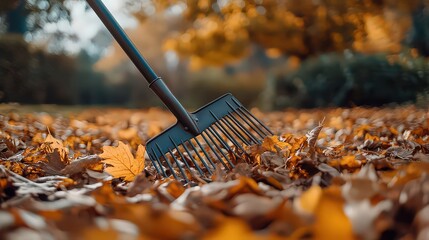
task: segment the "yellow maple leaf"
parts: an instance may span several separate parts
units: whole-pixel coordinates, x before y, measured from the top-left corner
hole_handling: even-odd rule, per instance
[[[143,171],[145,166],[144,158],[145,150],[145,146],[139,145],[136,153],[136,157],[134,159],[129,147],[125,144],[120,141],[118,147],[106,146],[103,147],[103,153],[99,155],[103,160],[104,163],[111,165],[104,170],[111,175],[116,178],[123,177],[125,181],[133,181],[136,176]]]
[[[43,150],[47,152],[48,153],[53,153],[55,149],[57,149],[60,155],[62,161],[68,161],[68,150],[63,144],[61,140],[57,139],[54,137],[49,133],[45,139],[44,141],[44,145],[42,146]]]

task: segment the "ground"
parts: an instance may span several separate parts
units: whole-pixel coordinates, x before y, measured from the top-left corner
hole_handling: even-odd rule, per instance
[[[212,177],[202,178],[188,172],[191,182],[185,184],[172,178],[164,179],[157,173],[144,152],[145,142],[173,123],[174,119],[169,113],[159,109],[132,110],[103,108],[81,109],[56,106],[26,107],[15,105],[1,105],[0,110],[0,204],[0,239],[319,239],[429,239],[429,112],[413,107],[295,110],[265,113],[252,108],[253,113],[268,125],[274,133],[260,144],[246,147],[244,151],[235,150],[235,169],[226,173],[219,165]]]

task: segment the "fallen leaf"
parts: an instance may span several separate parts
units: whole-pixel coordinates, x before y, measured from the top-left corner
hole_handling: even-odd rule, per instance
[[[382,211],[386,211],[390,209],[393,204],[389,201],[384,201],[380,202],[373,206],[368,199],[360,201],[356,202],[347,203],[344,209],[345,213],[350,220],[352,224],[353,228],[353,232],[361,236],[366,236],[362,239],[376,239],[376,234],[371,227],[374,221],[379,215]]]
[[[324,120],[322,120],[322,122],[318,123],[320,124],[306,134],[307,139],[307,143],[309,147],[309,149],[308,153],[309,153],[311,158],[313,158],[315,151],[315,150],[317,139],[323,127],[323,122]]]
[[[316,168],[322,172],[327,173],[334,177],[336,177],[340,175],[340,172],[336,169],[332,167],[327,164],[323,163],[319,164]]]
[[[347,181],[342,187],[342,194],[344,198],[348,201],[361,201],[365,199],[369,199],[379,192],[380,188],[376,171],[373,165],[365,165],[358,173],[350,176],[350,177],[345,176]]]
[[[181,183],[177,181],[169,181],[171,182],[166,182],[162,184],[158,187],[157,191],[162,199],[167,199],[167,201],[171,202],[178,198],[185,190],[185,189]]]
[[[88,156],[82,157],[74,160],[68,165],[64,167],[61,171],[62,174],[70,175],[78,173],[84,171],[85,169],[90,167],[99,163],[101,159],[98,155],[90,155]]]
[[[418,230],[426,228],[424,227],[429,227],[429,205],[422,209],[417,213],[415,218],[414,220],[414,224],[417,228]]]
[[[251,193],[246,193],[234,197],[232,201],[234,205],[232,211],[235,215],[245,219],[249,221],[253,225],[257,225],[256,222],[262,222],[271,220],[270,217],[271,213],[275,212],[280,205],[284,200],[281,198],[275,198],[271,199],[266,197],[262,197]]]
[[[261,237],[259,237],[253,234],[252,233],[251,229],[242,221],[234,219],[224,219],[221,225],[214,230],[208,233],[203,239],[206,240],[230,239],[239,240],[249,240],[264,239]]]
[[[345,214],[343,209],[344,201],[341,195],[340,189],[337,187],[330,187],[323,190],[319,200],[315,208],[314,213],[316,220],[314,226],[314,239],[336,239],[349,240],[355,239],[352,228],[352,224],[348,218]]]
[[[408,160],[412,158],[413,157],[413,153],[414,149],[407,149],[400,147],[391,147],[386,150],[387,154],[393,156],[391,157],[396,157],[401,159]]]
[[[18,223],[24,223],[22,224],[36,230],[40,230],[46,228],[47,224],[43,217],[40,216],[31,212],[21,209],[16,209],[14,212],[15,216],[19,218],[14,220]]]
[[[343,156],[342,158],[338,160],[334,160],[329,162],[331,166],[339,166],[346,169],[353,169],[361,167],[361,162],[356,159],[356,156],[352,155],[346,155],[348,156]]]
[[[294,205],[297,210],[306,214],[313,214],[320,199],[322,194],[322,189],[318,186],[312,186],[312,187],[303,193],[299,198],[294,201]]]
[[[263,140],[262,147],[265,151],[278,152],[279,152],[283,149],[289,147],[290,149],[291,145],[290,144],[282,141],[280,141],[278,136],[268,136]]]
[[[94,240],[113,239],[120,239],[120,233],[110,228],[106,229],[102,229],[93,227],[91,227],[84,230],[83,233],[82,239],[87,240]]]
[[[39,164],[46,174],[51,175],[57,175],[61,173],[61,170],[65,168],[67,166],[66,165],[62,160],[61,156],[58,150],[59,149],[53,149],[55,150],[51,153],[49,153],[48,152],[47,157],[48,162],[39,162]]]
[[[123,177],[125,181],[133,181],[136,176],[143,171],[145,166],[144,158],[145,150],[145,146],[139,145],[136,153],[136,157],[134,159],[129,147],[125,144],[120,141],[118,147],[106,146],[103,147],[103,153],[98,156],[102,158],[104,163],[111,165],[106,167],[105,171],[112,175],[113,177],[118,178]]]
[[[133,197],[137,195],[142,193],[144,190],[149,189],[152,185],[152,183],[147,178],[145,175],[146,174],[139,174],[130,185],[128,189],[127,190],[127,196],[129,197]]]
[[[127,129],[119,130],[117,134],[120,139],[129,140],[134,139],[132,138],[138,137],[137,132],[138,131],[134,128],[129,128]]]
[[[68,154],[69,150],[63,144],[61,140],[55,138],[50,134],[48,134],[45,140],[43,146],[42,144],[42,149],[48,153],[53,153],[55,149],[57,149],[60,155],[62,161],[68,162]]]
[[[257,183],[253,179],[246,177],[240,177],[239,180],[240,180],[238,184],[235,185],[228,189],[229,195],[229,196],[233,196],[240,193],[249,193],[260,194],[261,191]]]

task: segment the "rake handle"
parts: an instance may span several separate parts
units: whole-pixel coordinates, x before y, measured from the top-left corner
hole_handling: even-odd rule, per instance
[[[178,121],[184,125],[185,130],[189,131],[195,135],[199,134],[198,128],[191,116],[173,94],[161,78],[154,71],[138,50],[122,28],[101,0],[87,0],[87,2],[97,15],[134,64],[148,82],[149,86],[168,108],[176,117]]]

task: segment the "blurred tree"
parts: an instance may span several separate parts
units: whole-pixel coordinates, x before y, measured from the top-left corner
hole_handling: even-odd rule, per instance
[[[179,36],[170,39],[165,45],[167,49],[173,49],[183,56],[190,57],[191,68],[198,68],[205,65],[222,65],[229,62],[233,62],[249,54],[251,43],[258,44],[267,50],[267,54],[271,56],[286,55],[294,55],[303,58],[328,52],[340,52],[346,49],[369,53],[385,51],[390,52],[400,52],[402,42],[412,23],[411,14],[422,0],[397,1],[393,0],[322,0],[318,1],[310,0],[164,0],[150,1],[128,0],[139,19],[144,20],[156,9],[165,11],[169,14],[182,14],[184,27]]]
[[[104,75],[93,72],[92,65],[96,60],[83,51],[76,57],[62,54],[49,53],[42,49],[38,49],[33,47],[23,40],[22,36],[15,34],[5,34],[0,36],[0,102],[15,102],[29,104],[40,104],[44,103],[55,104],[121,104],[128,103],[130,88],[128,83],[117,86],[107,86]]]
[[[24,34],[28,31],[36,31],[43,28],[44,24],[49,23],[57,22],[62,19],[70,20],[70,13],[65,4],[66,0],[2,0],[0,4],[0,14],[5,14],[7,17],[3,17],[6,23],[8,33]]]
[[[0,101],[4,102],[37,103],[55,103],[70,104],[76,102],[73,97],[75,74],[77,72],[75,60],[72,57],[61,54],[51,54],[39,49],[32,49],[30,45],[18,34],[7,34],[0,37]]]
[[[414,10],[412,16],[413,21],[412,28],[409,35],[408,44],[412,47],[416,48],[422,55],[428,57],[429,55],[429,1],[421,0],[419,7]]]
[[[31,90],[28,85],[27,82],[31,74],[31,54],[29,46],[23,39],[21,36],[10,34],[6,36],[0,36],[0,87],[0,101],[13,102],[18,102],[25,96],[31,95]]]
[[[75,89],[73,98],[77,101],[74,101],[79,104],[86,105],[102,104],[107,102],[107,98],[105,90],[105,85],[104,81],[105,79],[101,73],[95,73],[92,68],[97,58],[90,55],[83,49],[78,55],[76,59],[77,67],[75,75],[74,85]]]

